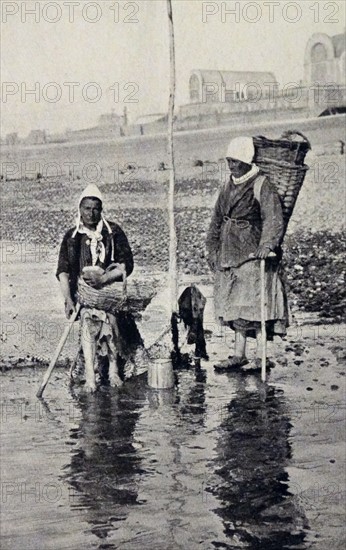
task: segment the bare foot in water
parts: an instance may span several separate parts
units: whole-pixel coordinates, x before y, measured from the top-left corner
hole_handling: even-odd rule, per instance
[[[242,369],[242,370],[251,372],[257,371],[261,371],[262,366],[262,362],[261,358],[255,358],[255,359]],[[266,361],[266,369],[268,370],[274,367],[275,366],[274,362],[267,358]]]
[[[228,362],[229,367],[239,367],[247,364],[248,362],[247,358],[244,356],[238,356],[234,355],[236,356],[230,356]]]
[[[118,374],[111,374],[109,378],[111,387],[120,387],[123,385],[123,381],[121,379]]]
[[[90,394],[95,393],[97,389],[97,388],[96,384],[94,384],[86,383],[84,387],[85,391]]]
[[[228,358],[228,360],[216,365],[214,365],[214,370],[218,372],[222,372],[231,371],[235,369],[239,368],[247,364],[248,362],[247,358],[244,355],[243,357],[237,356],[232,356]]]

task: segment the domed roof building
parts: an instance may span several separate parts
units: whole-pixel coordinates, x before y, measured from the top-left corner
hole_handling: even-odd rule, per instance
[[[324,33],[316,33],[311,36],[306,46],[304,63],[305,71],[305,85],[308,87],[315,85],[323,85],[327,84],[341,86],[345,86],[346,62],[346,33],[342,33],[331,37]]]
[[[190,75],[189,86],[190,103],[208,103],[229,102],[250,99],[254,97],[258,97],[259,92],[263,98],[271,92],[269,91],[278,85],[274,74],[270,72],[242,71],[197,70],[193,70]]]

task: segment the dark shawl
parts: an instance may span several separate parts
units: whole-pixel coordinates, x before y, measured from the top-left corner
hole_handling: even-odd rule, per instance
[[[63,239],[60,249],[57,269],[56,274],[57,278],[62,273],[67,273],[69,276],[71,295],[74,299],[77,286],[78,278],[83,267],[92,265],[92,261],[90,248],[85,245],[86,235],[78,233],[73,237],[75,228],[68,230]],[[127,276],[131,274],[133,270],[133,255],[127,238],[120,226],[112,222],[108,222],[112,232],[110,234],[104,223],[102,231],[103,243],[105,247],[105,261],[97,264],[105,269],[113,262],[125,264]],[[112,247],[114,250],[114,258],[112,258]]]
[[[281,204],[278,194],[267,178],[260,174],[242,184],[235,185],[231,179],[222,188],[217,200],[208,232],[206,245],[209,263],[212,268],[224,269],[239,266],[248,260],[249,255],[255,253],[259,245],[267,245],[271,250],[276,252],[279,258],[281,257],[280,245],[282,240],[284,227]],[[255,198],[254,189],[255,182],[259,178],[263,179],[259,201]]]

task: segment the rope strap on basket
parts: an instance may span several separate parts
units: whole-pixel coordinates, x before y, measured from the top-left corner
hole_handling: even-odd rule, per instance
[[[309,150],[311,150],[311,144],[309,140],[304,134],[299,131],[295,130],[289,130],[285,132],[284,132],[281,137],[280,139],[287,139],[291,141],[295,141],[293,139],[294,136],[300,136],[304,141],[307,145]]]

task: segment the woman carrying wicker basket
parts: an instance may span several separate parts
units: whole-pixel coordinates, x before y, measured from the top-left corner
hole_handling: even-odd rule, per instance
[[[79,201],[78,214],[75,227],[66,232],[62,242],[59,255],[57,274],[65,301],[65,311],[68,319],[76,309],[78,282],[81,277],[86,284],[95,289],[100,289],[116,281],[121,281],[125,274],[130,275],[133,269],[133,256],[126,235],[118,225],[105,219],[102,212],[102,196],[97,186],[92,184],[83,191]],[[96,391],[96,373],[98,366],[98,356],[108,356],[109,364],[109,377],[111,385],[121,385],[122,382],[118,374],[116,359],[121,335],[121,330],[115,314],[97,307],[81,307],[81,345],[85,361],[86,377],[86,389],[91,392]]]
[[[257,337],[256,369],[261,366],[261,294],[260,259],[267,259],[265,277],[267,309],[266,326],[267,339],[272,341],[274,334],[285,335],[288,324],[287,300],[280,276],[281,244],[284,232],[284,225],[281,204],[276,190],[253,162],[254,152],[253,140],[249,137],[238,137],[231,141],[226,156],[231,173],[231,179],[221,188],[214,210],[207,237],[207,247],[209,266],[215,273],[214,298],[216,316],[222,324],[229,326],[235,331],[235,346],[234,355],[226,362],[214,367],[218,372],[243,366],[248,363],[246,356],[246,342],[248,337]]]

